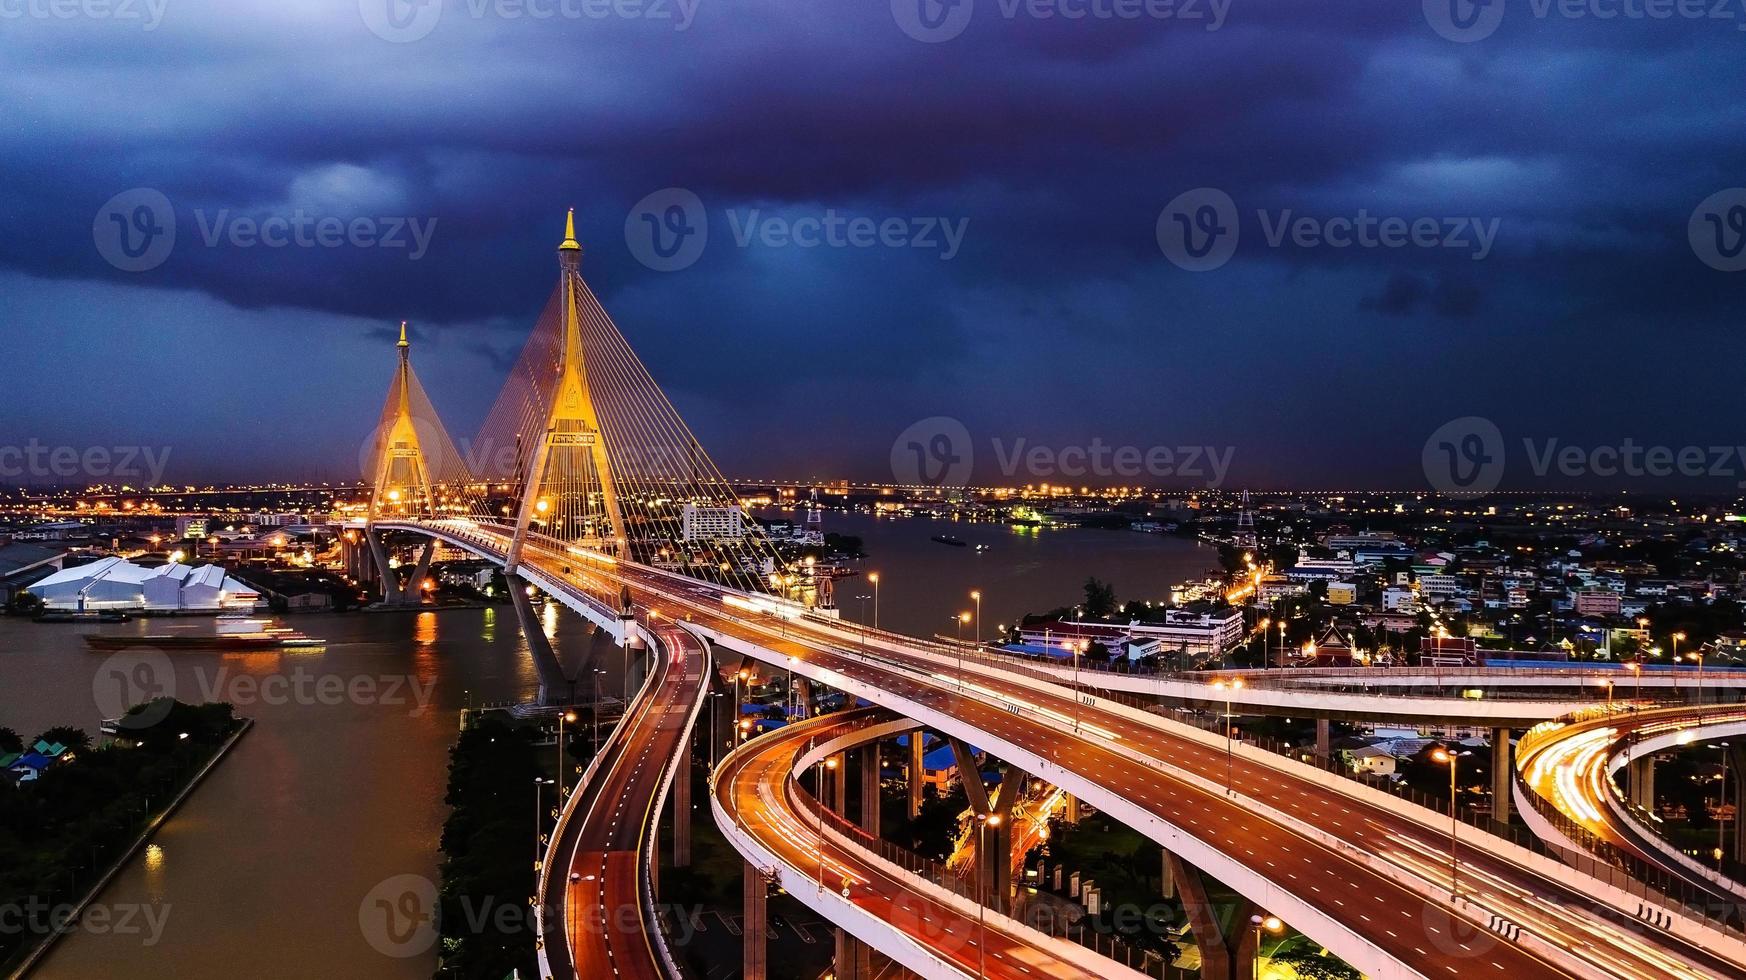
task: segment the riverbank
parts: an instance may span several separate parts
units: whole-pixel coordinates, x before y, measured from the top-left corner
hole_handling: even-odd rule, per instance
[[[8,980],[18,980],[32,972],[43,960],[63,936],[77,928],[86,911],[116,877],[148,844],[168,819],[174,815],[214,769],[229,755],[230,751],[253,727],[253,719],[237,719],[237,727],[185,783],[168,804],[157,812],[133,841],[108,867],[78,901],[67,910],[64,918],[32,946],[21,949],[14,954],[15,965],[9,968]]]

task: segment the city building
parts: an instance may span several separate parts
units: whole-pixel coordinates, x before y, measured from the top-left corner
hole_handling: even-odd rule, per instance
[[[58,611],[94,611],[203,612],[247,611],[255,609],[262,598],[251,587],[229,576],[218,566],[195,567],[174,563],[153,568],[137,565],[120,558],[107,558],[94,563],[65,569],[32,585],[28,591],[42,599],[48,609]]]
[[[742,509],[736,505],[721,507],[687,503],[682,510],[682,537],[685,542],[699,542],[731,540],[741,540],[744,536],[744,515]]]

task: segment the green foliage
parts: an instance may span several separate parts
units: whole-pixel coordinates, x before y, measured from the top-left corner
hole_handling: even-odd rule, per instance
[[[68,751],[78,753],[90,748],[91,742],[89,735],[81,729],[65,726],[56,726],[43,731],[31,742],[32,746],[37,741],[44,741],[53,744],[64,744]]]
[[[1114,614],[1118,609],[1116,593],[1110,583],[1102,582],[1094,576],[1088,578],[1084,586],[1085,599],[1084,612],[1088,618],[1102,617]]]
[[[0,727],[0,755],[8,754],[22,751],[23,747],[22,739],[15,730],[8,727]]]
[[[167,804],[234,730],[228,704],[199,708],[173,703],[173,717],[228,721],[224,724],[203,724],[189,728],[189,737],[142,748],[114,744],[93,748],[83,730],[60,726],[43,731],[40,738],[69,745],[74,757],[54,764],[36,780],[0,792],[0,908],[46,907],[76,900],[140,833],[154,812]],[[41,937],[45,923],[21,922],[13,930],[0,929],[0,964]],[[4,744],[11,729],[0,730],[0,744]]]
[[[534,892],[532,821],[536,779],[542,775],[532,729],[488,719],[463,732],[452,751],[445,802],[452,808],[440,839],[446,857],[441,870],[440,919],[445,975],[497,978],[518,969],[523,977],[536,975],[535,939],[528,899]],[[555,787],[545,789],[545,806],[552,806]]]
[[[41,598],[29,592],[19,591],[13,597],[11,604],[11,611],[17,615],[34,617],[41,614],[45,608],[45,604]]]
[[[1301,980],[1362,980],[1364,974],[1318,947],[1301,944],[1288,949],[1277,950],[1271,958],[1273,962],[1290,966]]]

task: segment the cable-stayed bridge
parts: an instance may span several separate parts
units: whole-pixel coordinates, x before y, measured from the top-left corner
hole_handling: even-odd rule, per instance
[[[1193,919],[1204,977],[1234,980],[1252,968],[1263,912],[1280,917],[1371,977],[1746,977],[1746,935],[1662,892],[1574,869],[1551,856],[1326,771],[1144,710],[1146,690],[1108,694],[1077,678],[954,647],[846,624],[834,616],[828,585],[785,563],[646,370],[584,279],[572,223],[559,247],[559,282],[479,435],[463,458],[416,378],[405,336],[369,461],[375,480],[362,530],[391,600],[396,601],[386,537],[423,539],[422,567],[438,540],[505,568],[541,672],[542,701],[563,701],[570,683],[533,624],[523,585],[539,589],[627,643],[648,646],[661,664],[567,804],[541,870],[542,973],[554,977],[599,975],[599,963],[639,977],[682,973],[662,937],[649,855],[655,802],[690,787],[679,755],[707,691],[723,681],[713,663],[727,656],[757,661],[866,701],[949,739],[970,773],[972,744],[1005,763],[1007,784],[1044,781],[1157,840]],[[975,893],[968,899],[876,847],[877,826],[858,837],[839,826],[843,801],[807,800],[795,776],[821,765],[841,781],[864,732],[829,729],[826,746],[799,753],[749,742],[715,766],[710,803],[721,830],[746,859],[745,976],[761,980],[767,966],[762,911],[774,883],[840,927],[838,977],[861,976],[871,947],[892,963],[926,977],[1155,976],[1157,964],[1066,943],[1011,917],[1012,803],[965,782],[981,839]],[[644,943],[590,925],[581,904],[636,908]],[[1212,917],[1205,875],[1242,896],[1235,916]],[[1349,691],[1294,690],[1291,703],[1313,711],[1319,697],[1357,711]],[[637,806],[594,805],[608,784]],[[1540,717],[1516,712],[1490,721],[1514,727]],[[1449,699],[1425,698],[1426,710],[1454,716]]]

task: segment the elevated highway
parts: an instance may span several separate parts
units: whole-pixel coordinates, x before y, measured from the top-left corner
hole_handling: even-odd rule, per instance
[[[1746,947],[1737,936],[1675,914],[1643,919],[1644,902],[1473,828],[1452,828],[1447,818],[1313,769],[1124,706],[1000,668],[969,662],[961,670],[940,654],[804,618],[783,603],[651,569],[539,545],[523,558],[561,586],[555,594],[581,610],[596,610],[627,585],[639,602],[686,619],[688,628],[722,646],[878,703],[934,729],[970,741],[1089,801],[1282,917],[1371,976],[1635,977],[1746,976]],[[413,526],[490,555],[506,544],[502,530],[468,521],[425,521]],[[1448,876],[1450,855],[1460,864],[1460,886]]]

